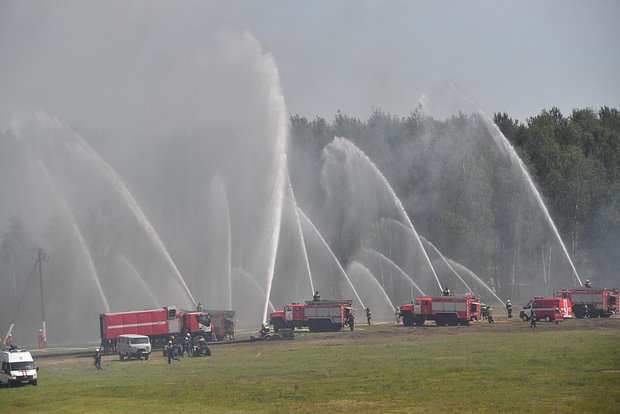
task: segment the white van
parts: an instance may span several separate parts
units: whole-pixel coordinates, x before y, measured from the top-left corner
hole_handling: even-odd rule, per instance
[[[140,359],[144,356],[144,360],[148,360],[151,349],[151,345],[149,337],[144,335],[130,334],[123,334],[118,337],[116,347],[120,360],[129,359],[133,357]]]
[[[20,385],[29,384],[36,386],[38,378],[37,373],[38,369],[34,364],[32,356],[29,351],[23,350],[15,349],[13,350],[0,352],[0,385],[11,387]]]

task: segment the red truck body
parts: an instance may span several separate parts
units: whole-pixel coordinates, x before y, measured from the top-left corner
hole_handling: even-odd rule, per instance
[[[106,349],[115,346],[118,336],[124,334],[136,334],[149,336],[154,346],[163,346],[170,336],[184,336],[189,333],[194,341],[202,337],[208,340],[212,338],[213,327],[209,313],[202,311],[191,311],[177,310],[173,305],[159,309],[100,314],[100,332],[103,348]]]
[[[480,319],[481,315],[481,301],[474,296],[470,295],[457,295],[453,296],[425,297],[417,297],[412,304],[405,304],[400,307],[400,314],[403,320],[404,326],[422,325],[428,320],[434,320],[437,325],[468,325],[471,321]]]
[[[548,322],[557,321],[561,321],[567,318],[572,318],[573,314],[571,302],[569,298],[550,298],[536,297],[527,303],[520,312],[519,317],[524,321],[528,321],[531,317],[532,311],[533,311],[537,320],[544,320]]]
[[[563,289],[556,293],[556,297],[567,298],[572,302],[573,313],[576,318],[593,317],[608,317],[619,312],[620,306],[620,295],[618,289],[574,288],[576,289]]]
[[[311,332],[328,331],[338,331],[342,329],[346,323],[347,319],[353,312],[353,305],[351,300],[314,300],[301,303],[292,303],[285,306],[284,310],[272,312],[270,316],[270,322],[274,327],[274,331],[277,332],[281,329],[288,328],[293,329],[307,327]]]

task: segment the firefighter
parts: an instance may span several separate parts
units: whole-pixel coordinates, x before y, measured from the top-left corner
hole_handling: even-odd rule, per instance
[[[198,312],[202,312],[203,310],[203,305],[199,302],[197,305],[197,310]]]
[[[367,307],[365,311],[366,313],[367,321],[368,325],[371,325],[371,311],[369,307]]]
[[[494,323],[493,314],[493,308],[489,305],[487,308],[487,318],[489,323]]]
[[[37,336],[39,349],[45,348],[46,344],[46,337],[45,332],[41,329],[40,328]]]
[[[442,296],[449,296],[451,295],[451,291],[448,287],[444,287],[446,288],[442,291]]]
[[[320,299],[320,295],[318,289],[313,296],[313,301],[319,301]]]
[[[349,313],[349,315],[347,319],[347,324],[349,325],[350,331],[354,331],[354,317],[353,313]]]
[[[172,341],[169,341],[168,345],[167,354],[168,360],[168,364],[170,364],[172,359],[179,361],[180,363],[180,359],[175,355],[175,346]]]
[[[487,319],[488,313],[488,305],[487,305],[483,303],[481,305],[481,312],[482,320]]]
[[[94,358],[94,364],[97,370],[102,370],[101,363],[101,357],[102,359],[101,353],[99,348],[97,348],[96,351]]]
[[[530,320],[530,326],[531,328],[535,328],[537,325],[536,318],[534,310],[532,310]]]
[[[587,288],[591,288],[591,283],[589,279],[588,278],[585,282],[585,287]]]
[[[508,315],[508,318],[512,318],[512,305],[510,299],[506,302],[506,307]]]
[[[398,325],[400,322],[400,317],[401,319],[400,311],[400,307],[396,307],[395,310],[395,315],[397,323]]]
[[[191,356],[191,334],[189,333],[187,333],[182,345],[182,350],[184,351],[182,354],[186,352],[188,356]]]
[[[266,336],[270,331],[270,329],[266,324],[262,324],[260,329],[259,330],[259,335],[261,338]]]

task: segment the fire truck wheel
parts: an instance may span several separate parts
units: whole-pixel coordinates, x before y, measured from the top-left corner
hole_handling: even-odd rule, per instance
[[[552,319],[551,318],[548,314],[545,318],[546,323],[547,322],[551,322]]]
[[[405,313],[404,312],[402,317],[403,321],[403,325],[408,326],[413,326],[414,322],[414,318],[412,314],[408,312]]]
[[[522,319],[525,323],[526,322],[529,320],[528,316],[524,314],[522,317]]]

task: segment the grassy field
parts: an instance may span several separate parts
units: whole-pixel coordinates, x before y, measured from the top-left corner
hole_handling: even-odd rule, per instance
[[[40,359],[39,386],[0,389],[0,413],[155,413],[162,412],[197,413],[355,413],[516,412],[521,413],[620,412],[620,319],[568,321],[559,325],[540,323],[536,330],[518,321],[500,321],[493,326],[481,323],[468,327],[426,327],[409,328],[387,324],[368,327],[360,326],[360,330],[330,334],[301,334],[294,340],[213,346],[213,356],[206,358],[187,358],[169,365],[159,351],[148,361],[119,361],[113,357],[105,357],[102,371],[95,371],[91,358],[64,358]]]

